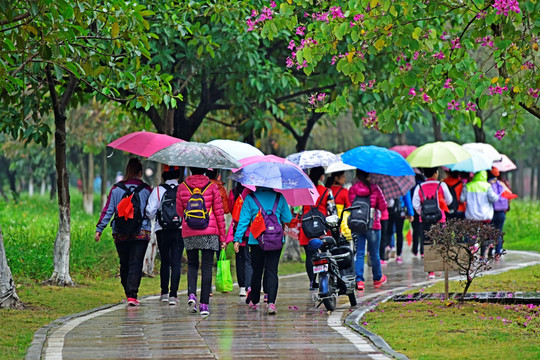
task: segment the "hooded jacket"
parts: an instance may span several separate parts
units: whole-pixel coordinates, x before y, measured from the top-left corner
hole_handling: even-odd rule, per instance
[[[226,228],[223,207],[223,203],[218,186],[212,183],[206,190],[203,195],[206,207],[210,212],[210,221],[207,228],[199,230],[190,228],[184,220],[182,227],[182,236],[184,237],[207,235],[218,235],[220,238],[220,242],[225,242],[225,230]],[[184,210],[191,195],[189,189],[183,183],[178,186],[176,206],[178,215],[184,216]],[[192,175],[185,179],[186,184],[192,188],[199,188],[202,190],[210,181],[208,177],[204,175]]]
[[[380,221],[381,219],[381,215],[387,208],[387,203],[381,190],[378,185],[374,184],[370,184],[369,189],[363,182],[359,181],[349,189],[349,194],[348,194],[350,203],[353,204],[356,196],[366,196],[370,194],[370,207],[376,210],[374,216],[373,230],[381,230],[381,225]]]
[[[499,197],[492,188],[491,184],[487,182],[487,171],[480,171],[475,174],[472,180],[466,184],[462,191],[460,201],[462,202],[466,202],[465,218],[468,219],[483,221],[490,221],[493,217],[494,210],[493,205],[499,198]]]

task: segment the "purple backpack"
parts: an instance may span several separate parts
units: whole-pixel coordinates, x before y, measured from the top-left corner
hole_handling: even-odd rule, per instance
[[[265,224],[266,229],[257,239],[262,250],[265,251],[281,250],[283,246],[283,238],[284,234],[282,226],[276,215],[276,211],[280,198],[280,194],[277,193],[272,210],[265,210],[260,203],[255,195],[252,192],[250,195],[259,208]]]

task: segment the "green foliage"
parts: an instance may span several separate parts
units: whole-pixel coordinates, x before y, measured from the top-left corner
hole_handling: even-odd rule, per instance
[[[538,220],[540,217],[540,203],[531,201],[513,200],[510,205],[510,209],[506,214],[506,221],[504,227],[505,237],[504,248],[509,249],[518,250],[535,251],[540,253],[540,243],[538,235],[540,231],[540,223]]]

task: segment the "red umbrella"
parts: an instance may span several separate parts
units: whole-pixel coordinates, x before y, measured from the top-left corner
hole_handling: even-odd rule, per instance
[[[143,131],[134,132],[121,137],[108,144],[110,147],[144,157],[148,157],[160,150],[175,143],[183,142],[184,140],[167,135]]]
[[[417,147],[418,146],[410,145],[397,145],[390,148],[389,149],[393,151],[397,152],[405,158],[407,158]]]

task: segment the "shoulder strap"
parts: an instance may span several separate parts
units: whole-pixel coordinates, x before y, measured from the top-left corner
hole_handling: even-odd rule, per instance
[[[209,182],[203,189],[201,192],[201,194],[205,194],[204,193],[212,184],[212,182]]]
[[[337,199],[339,194],[343,189],[343,187],[341,187],[337,192],[335,195],[335,199]]]
[[[143,190],[146,186],[146,185],[144,182],[142,183],[135,188],[134,193],[138,193]]]
[[[457,182],[449,187],[451,187],[451,188],[455,190],[458,185],[462,183],[459,181]]]
[[[193,194],[193,190],[185,181],[181,183],[184,185],[185,185],[185,186],[192,196]]]
[[[279,202],[280,198],[280,194],[278,193],[277,192],[273,207],[272,208],[272,213],[274,213],[275,215]]]
[[[115,184],[117,187],[125,191],[128,191],[128,189],[124,183],[123,182],[119,182]]]
[[[172,187],[168,184],[164,183],[159,185],[165,188],[165,192],[166,192],[172,189]]]
[[[317,209],[322,203],[322,202],[328,191],[328,189],[325,189],[324,193],[321,195],[316,205]]]
[[[425,200],[426,197],[424,192],[423,191],[422,186],[421,184],[417,185],[419,186],[419,189],[422,194],[421,201],[422,203],[424,199]]]
[[[257,198],[253,193],[250,193],[249,196],[251,196],[251,197],[259,208],[261,212],[262,213],[266,212],[265,211],[261,204]]]

